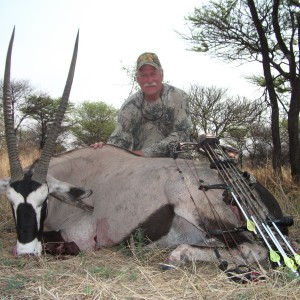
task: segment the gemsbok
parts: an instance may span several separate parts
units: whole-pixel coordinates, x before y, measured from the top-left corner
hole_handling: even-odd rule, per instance
[[[175,140],[171,148],[172,158],[147,158],[137,156],[127,150],[121,149],[113,145],[106,145],[100,150],[85,148],[71,151],[52,158],[54,146],[67,104],[74,74],[78,43],[77,37],[68,77],[60,106],[40,158],[33,171],[27,173],[22,170],[18,154],[11,110],[10,79],[10,71],[13,34],[9,46],[5,72],[3,105],[4,111],[6,136],[10,165],[11,177],[0,180],[0,191],[5,192],[12,207],[16,225],[17,236],[16,255],[30,254],[41,255],[43,241],[47,251],[53,254],[77,254],[81,251],[88,251],[116,245],[129,240],[137,230],[141,230],[148,244],[172,249],[165,263],[174,265],[187,261],[215,261],[223,264],[230,262],[237,264],[249,265],[253,262],[266,259],[269,252],[273,262],[278,263],[280,259],[274,253],[274,247],[279,247],[276,241],[286,237],[287,232],[281,210],[275,198],[261,185],[239,172],[228,155],[227,147],[221,147],[216,139],[205,138],[199,143],[181,143]],[[197,160],[189,158],[176,158],[177,152],[190,151],[191,146],[205,153],[208,158]],[[81,209],[84,204],[90,209]]]

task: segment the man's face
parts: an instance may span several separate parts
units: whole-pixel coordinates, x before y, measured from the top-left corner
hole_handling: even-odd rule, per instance
[[[162,89],[163,74],[163,70],[159,70],[152,66],[148,64],[144,65],[138,70],[137,75],[137,81],[145,95],[145,98],[151,100],[156,100],[159,96]]]

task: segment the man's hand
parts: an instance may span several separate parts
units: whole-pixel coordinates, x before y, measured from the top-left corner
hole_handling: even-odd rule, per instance
[[[103,147],[104,143],[102,142],[98,142],[100,143],[95,143],[90,145],[91,148],[97,149],[101,149]]]

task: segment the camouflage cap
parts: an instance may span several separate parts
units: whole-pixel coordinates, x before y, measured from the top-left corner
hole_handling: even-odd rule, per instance
[[[138,71],[143,65],[147,64],[152,66],[158,69],[162,68],[162,67],[157,55],[154,53],[149,52],[145,52],[138,57],[137,61],[137,65],[136,70]]]

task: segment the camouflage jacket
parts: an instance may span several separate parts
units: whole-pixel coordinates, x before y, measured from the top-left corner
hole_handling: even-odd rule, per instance
[[[164,83],[161,97],[154,103],[149,103],[144,100],[143,92],[141,90],[131,96],[125,101],[120,110],[116,128],[108,140],[108,143],[116,145],[126,149],[135,150],[143,150],[146,157],[164,157],[170,155],[168,146],[170,142],[179,141],[189,141],[191,125],[191,119],[188,104],[188,96],[184,91]]]

